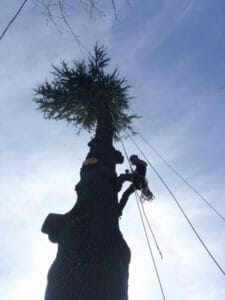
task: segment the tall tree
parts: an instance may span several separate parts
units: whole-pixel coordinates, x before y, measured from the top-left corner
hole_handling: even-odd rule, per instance
[[[60,67],[53,66],[53,78],[52,82],[47,81],[36,89],[36,96],[35,101],[46,119],[65,120],[75,125],[79,130],[83,129],[95,132],[95,136],[88,144],[90,149],[80,171],[80,180],[76,186],[77,201],[73,209],[64,215],[50,214],[43,224],[42,231],[48,234],[51,241],[58,243],[58,250],[56,258],[49,271],[45,300],[127,300],[128,270],[130,258],[130,251],[119,229],[118,218],[118,196],[119,187],[117,181],[116,164],[121,164],[124,159],[121,153],[113,147],[113,138],[117,139],[121,131],[127,128],[131,129],[131,123],[137,116],[128,114],[129,105],[128,86],[125,79],[120,77],[116,69],[111,74],[104,71],[110,61],[104,48],[95,46],[94,56],[90,56],[88,62],[76,60],[70,68],[64,61]]]

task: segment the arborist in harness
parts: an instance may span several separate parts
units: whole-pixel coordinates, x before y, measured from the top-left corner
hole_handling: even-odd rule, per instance
[[[144,199],[149,201],[153,200],[154,197],[148,186],[148,184],[145,177],[146,176],[147,164],[146,162],[142,160],[136,155],[131,155],[130,158],[131,164],[135,166],[135,170],[130,173],[127,169],[125,174],[121,174],[118,178],[118,181],[120,188],[124,182],[127,181],[133,182],[132,183],[123,194],[122,197],[119,202],[119,215],[122,215],[122,211],[126,204],[129,198],[129,196],[137,190],[141,190],[142,194],[141,195]]]

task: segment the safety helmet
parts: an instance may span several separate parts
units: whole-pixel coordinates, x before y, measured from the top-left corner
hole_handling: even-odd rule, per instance
[[[131,155],[129,159],[130,159],[130,161],[138,159],[138,156],[136,155]]]

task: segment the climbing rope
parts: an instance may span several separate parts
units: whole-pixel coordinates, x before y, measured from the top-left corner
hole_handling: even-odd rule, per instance
[[[154,268],[157,278],[160,288],[162,296],[164,300],[166,299],[160,277],[156,263],[151,246],[148,236],[144,221],[141,211],[140,206],[138,199],[138,197],[139,197],[137,192],[135,189],[135,196],[138,209],[140,217],[145,235],[147,243],[152,260]],[[132,172],[132,167],[129,160],[128,154],[125,147],[124,143],[121,137],[120,136],[120,140],[128,163],[131,170]],[[149,222],[149,228],[151,228],[150,224]],[[152,229],[151,230],[151,232],[153,232]],[[158,245],[157,243],[157,247],[158,249]],[[161,253],[160,249],[159,252]],[[154,234],[153,235],[154,237]],[[156,239],[155,240],[156,242]]]
[[[163,288],[158,270],[154,256],[152,250],[150,242],[148,236],[144,221],[141,211],[140,206],[138,199],[138,195],[136,190],[135,192],[135,196],[138,209],[140,217],[145,235],[147,243],[152,260],[154,268],[157,278],[160,288],[163,300],[166,300]],[[120,134],[119,135],[119,139],[122,145],[122,147],[126,157],[128,163],[131,171],[132,173],[132,168],[127,151],[124,144],[123,140]],[[108,105],[109,111],[111,115],[114,126],[116,129],[116,123],[112,112],[110,108],[109,103]],[[151,232],[153,232],[152,229]],[[149,224],[150,226],[150,223]],[[157,245],[158,247],[158,244]]]
[[[159,284],[162,296],[164,300],[166,299],[165,296],[163,287],[161,281],[160,277],[156,263],[152,250],[145,226],[143,217],[141,212],[139,200],[138,202],[138,194],[136,190],[135,193],[136,201],[140,216],[143,227],[145,234],[148,246],[153,263],[156,275],[157,275],[157,279]],[[162,252],[159,249],[160,253]]]
[[[198,192],[196,188],[195,188],[182,176],[165,160],[162,156],[149,142],[141,133],[137,131],[137,133],[142,139],[150,148],[170,169],[173,173],[177,175],[185,184],[201,198],[223,221],[225,221],[225,217],[221,214],[218,211],[215,207],[211,204],[202,196],[200,192]]]
[[[214,257],[200,236],[187,215],[180,204],[171,190],[168,186],[165,181],[154,167],[146,156],[138,145],[132,137],[130,134],[129,137],[146,160],[149,164],[150,166],[159,178],[166,188],[170,194],[180,210],[188,223],[198,239],[215,264],[216,264],[220,271],[225,275],[225,271],[223,269]]]
[[[152,236],[155,243],[157,249],[160,255],[161,259],[163,259],[163,255],[158,244],[157,240],[153,231],[149,220],[146,214],[143,203],[141,202],[140,201],[141,205],[142,211],[147,224]]]
[[[137,197],[135,198],[139,200],[138,203],[138,207],[140,207],[139,204],[140,201],[141,205],[142,211],[143,214],[149,229],[153,239],[156,247],[158,251],[161,258],[162,260],[163,258],[163,256],[159,246],[155,235],[150,224],[150,221],[149,221],[145,212],[143,202],[142,204],[141,196],[139,196],[137,190],[135,190],[135,196]],[[128,154],[123,141],[121,140],[122,147],[129,165],[129,167],[132,173],[132,167],[129,159]]]

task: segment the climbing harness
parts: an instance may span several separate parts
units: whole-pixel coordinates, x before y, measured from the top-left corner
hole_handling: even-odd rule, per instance
[[[140,201],[143,202],[147,201],[151,202],[155,198],[153,194],[149,188],[148,182],[146,178],[138,174],[134,171],[131,168],[131,172],[133,173],[128,173],[126,174],[130,174],[130,181],[133,182],[134,185],[136,190],[140,190],[141,192]]]

